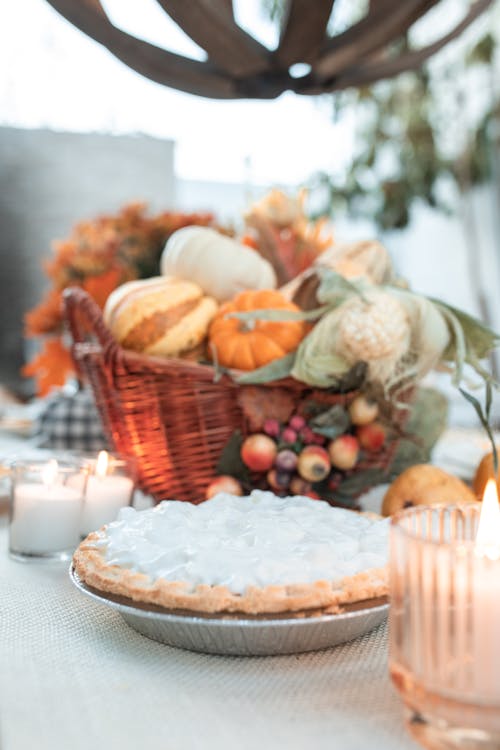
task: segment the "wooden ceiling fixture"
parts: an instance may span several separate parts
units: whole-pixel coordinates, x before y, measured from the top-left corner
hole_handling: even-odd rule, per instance
[[[336,0],[286,0],[279,44],[275,50],[268,49],[240,27],[234,19],[232,0],[157,0],[160,6],[184,32],[206,52],[206,61],[195,60],[168,51],[125,32],[112,24],[99,0],[46,0],[61,14],[75,26],[101,44],[128,66],[155,82],[193,94],[216,99],[273,99],[288,90],[303,95],[315,95],[372,83],[418,67],[428,58],[457,36],[491,4],[493,0],[475,0],[460,23],[444,36],[428,46],[396,53],[393,43],[402,38],[409,28],[429,10],[440,0],[371,0],[365,17],[342,33],[331,36],[326,29]],[[290,73],[290,68],[299,62],[309,67],[305,74],[297,77]]]

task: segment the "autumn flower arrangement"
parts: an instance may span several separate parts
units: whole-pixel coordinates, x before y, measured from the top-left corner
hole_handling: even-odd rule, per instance
[[[104,384],[97,401],[122,453],[141,453],[144,488],[160,499],[168,493],[195,503],[224,487],[237,495],[258,486],[280,494],[304,494],[334,503],[352,504],[360,492],[410,464],[424,462],[445,420],[446,406],[441,395],[418,386],[427,372],[436,367],[448,369],[457,386],[470,371],[488,382],[491,378],[481,362],[500,341],[496,334],[458,308],[413,292],[397,275],[385,247],[375,240],[350,243],[337,242],[325,220],[311,221],[305,213],[303,193],[293,198],[275,190],[249,208],[236,237],[224,237],[211,226],[183,226],[168,237],[146,233],[152,244],[131,242],[126,230],[101,271],[101,287],[90,294],[101,303],[108,296],[103,315],[110,341],[135,354],[130,362],[140,362],[163,398],[156,399],[157,419],[145,419],[143,395],[136,407],[126,379],[119,385],[113,379],[113,405],[121,397],[134,429],[124,429],[118,409],[108,410],[109,395]],[[95,263],[95,243],[87,243],[76,256],[86,271],[78,282],[89,292],[88,264]],[[91,326],[100,317],[85,295],[76,293],[68,315],[85,308]],[[93,385],[96,368],[113,369],[113,363],[84,360]],[[154,455],[154,476],[145,470]],[[65,274],[61,286],[72,282]],[[189,464],[189,472],[175,470]]]
[[[142,203],[130,203],[114,214],[104,215],[78,223],[66,239],[54,242],[52,258],[44,264],[45,272],[51,282],[51,286],[40,303],[25,315],[25,336],[30,337],[43,337],[41,349],[23,369],[23,376],[36,378],[38,396],[46,395],[53,387],[62,386],[74,372],[74,364],[65,338],[62,299],[63,290],[70,286],[80,286],[103,308],[110,293],[117,287],[127,281],[149,277],[158,273],[159,260],[166,241],[173,232],[187,225],[213,225],[215,219],[211,213],[189,213],[166,211],[153,215],[148,213],[146,205]]]

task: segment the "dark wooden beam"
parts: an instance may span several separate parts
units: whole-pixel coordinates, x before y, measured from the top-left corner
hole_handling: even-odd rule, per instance
[[[412,50],[398,56],[388,56],[388,45],[403,35],[413,23],[439,0],[371,0],[367,17],[334,38],[324,41],[327,21],[334,0],[289,0],[279,48],[273,54],[239,27],[234,22],[232,0],[158,0],[176,22],[206,49],[210,59],[203,62],[184,57],[139,39],[114,26],[108,18],[100,0],[46,0],[74,25],[106,48],[121,61],[144,76],[158,83],[193,94],[218,99],[255,98],[275,98],[287,90],[306,95],[315,95],[349,87],[366,85],[417,67],[458,35],[490,5],[493,0],[475,0],[462,22],[440,40],[419,50]],[[290,76],[288,68],[296,62],[311,62],[311,74],[298,79]],[[321,49],[321,56],[313,61],[317,49]]]
[[[314,71],[320,79],[329,79],[367,55],[383,47],[389,42],[402,36],[419,17],[440,0],[379,0],[371,5],[370,10],[366,17],[342,33],[328,40],[322,54],[314,65]]]
[[[220,5],[221,3],[221,6],[229,16],[229,17],[234,18],[233,0],[221,0]]]
[[[211,64],[194,60],[178,55],[136,38],[117,28],[111,24],[97,0],[47,0],[50,4],[70,22],[104,46],[114,55],[128,66],[155,82],[193,94],[214,98],[231,99],[239,96],[233,80],[214,68]]]
[[[492,4],[493,0],[476,0],[462,21],[444,36],[435,42],[422,48],[391,58],[380,60],[366,60],[361,64],[348,70],[331,81],[331,91],[354,87],[369,85],[379,80],[390,78],[401,73],[417,69],[427,60],[450,42],[457,37]],[[319,86],[311,84],[307,91],[298,91],[297,93],[315,94],[325,91],[326,83],[322,82]]]
[[[206,51],[209,59],[215,66],[233,77],[239,77],[261,73],[270,67],[270,51],[237,25],[228,10],[227,0],[156,0],[165,11],[200,47]]]
[[[313,63],[318,56],[327,36],[327,25],[334,2],[334,0],[316,0],[312,3],[308,0],[287,0],[283,21],[279,45],[274,54],[274,58],[281,67],[287,68],[296,63]]]

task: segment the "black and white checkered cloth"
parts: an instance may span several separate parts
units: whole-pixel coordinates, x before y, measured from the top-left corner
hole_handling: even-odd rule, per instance
[[[83,389],[73,394],[68,394],[61,391],[47,398],[45,407],[38,417],[34,436],[38,447],[64,450],[89,451],[93,452],[110,447],[103,431],[100,417],[91,390]]]

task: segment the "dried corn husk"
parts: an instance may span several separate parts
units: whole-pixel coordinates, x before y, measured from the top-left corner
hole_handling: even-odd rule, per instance
[[[326,269],[334,271],[347,280],[360,280],[372,284],[383,284],[392,282],[394,274],[391,261],[388,252],[379,242],[370,240],[347,243],[341,243],[332,245],[323,251],[314,262],[312,266],[284,286],[280,290],[287,298],[295,301],[303,296],[302,289],[311,285],[311,278],[322,274]]]
[[[368,363],[368,379],[385,385],[394,378],[400,363],[409,351],[412,334],[409,317],[405,308],[397,298],[389,292],[372,287],[363,289],[363,294],[351,296],[334,309],[323,316],[299,347],[291,374],[296,378],[311,385],[322,387],[331,386],[357,362],[362,361]]]
[[[438,364],[450,342],[450,335],[447,323],[444,316],[437,306],[429,299],[406,290],[391,288],[391,294],[402,303],[407,312],[411,328],[411,339],[407,361],[407,368],[408,374],[417,379],[421,378]]]
[[[315,261],[316,266],[331,268],[344,277],[350,279],[364,278],[373,284],[389,283],[394,275],[390,256],[382,244],[374,240],[346,243],[338,243],[325,250]]]

